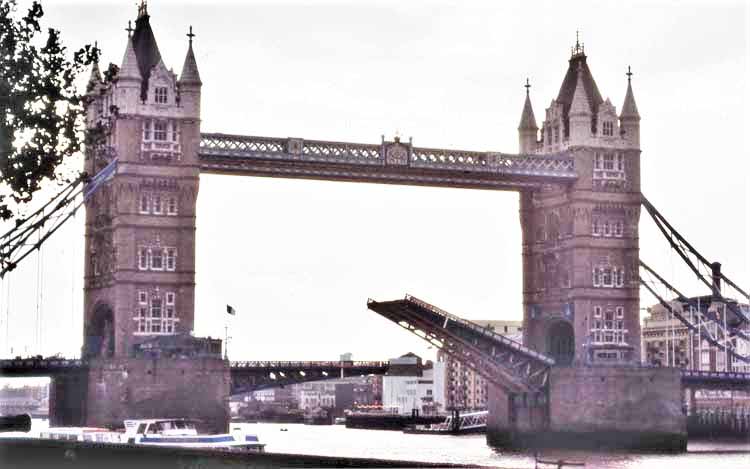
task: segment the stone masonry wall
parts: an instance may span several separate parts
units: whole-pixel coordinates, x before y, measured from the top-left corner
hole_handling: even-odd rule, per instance
[[[215,431],[226,432],[229,418],[227,399],[230,391],[230,375],[228,363],[220,359],[172,359],[166,358],[154,359],[118,358],[94,362],[90,369],[88,385],[88,400],[86,424],[94,426],[121,427],[125,419],[173,417],[195,418],[204,422],[207,428]]]

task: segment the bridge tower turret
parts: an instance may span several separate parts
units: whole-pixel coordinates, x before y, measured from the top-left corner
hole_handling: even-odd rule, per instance
[[[519,153],[524,154],[534,153],[537,149],[538,144],[537,140],[538,128],[531,103],[529,90],[531,86],[527,78],[526,87],[526,97],[518,129],[519,135]]]
[[[609,99],[603,99],[588,67],[583,45],[577,42],[571,54],[567,71],[558,95],[547,108],[538,153],[543,154],[567,153],[573,155],[579,179],[569,186],[553,185],[522,193],[520,211],[523,236],[524,343],[555,358],[559,364],[608,363],[635,363],[640,361],[639,289],[638,278],[638,223],[640,211],[640,152],[638,140],[639,117],[629,85],[618,128],[618,117]]]
[[[192,31],[181,79],[168,69],[163,61],[149,21],[149,15],[144,1],[140,7],[134,28],[127,27],[128,35],[121,67],[105,83],[93,76],[87,113],[89,127],[104,123],[108,129],[104,151],[90,154],[85,166],[92,175],[115,157],[118,161],[115,176],[86,202],[86,251],[84,314],[85,337],[83,355],[87,357],[130,357],[138,344],[161,337],[191,333],[194,320],[195,208],[199,185],[197,151],[200,139],[200,79],[192,46]]]

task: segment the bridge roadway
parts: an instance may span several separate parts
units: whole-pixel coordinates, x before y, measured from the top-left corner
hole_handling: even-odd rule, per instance
[[[278,386],[283,386],[301,382],[376,374],[387,374],[388,362],[376,361],[230,361],[230,371],[232,379],[232,394],[247,392]],[[49,358],[17,358],[0,360],[0,378],[29,377],[52,377],[65,374],[82,373],[88,371],[89,361],[81,359]],[[739,390],[750,391],[750,373],[684,370],[680,371],[683,387],[698,389],[729,390]],[[454,327],[464,329],[467,337],[477,334],[486,335],[486,328],[462,319],[463,323],[457,323]],[[495,376],[490,382],[498,381]]]
[[[282,386],[303,382],[376,374],[385,374],[388,370],[388,362],[380,361],[230,361],[229,365],[231,377],[230,394],[250,392],[271,387]],[[84,359],[70,359],[51,357],[49,358],[20,358],[0,360],[0,377],[50,377],[88,372],[89,361]]]
[[[573,156],[566,153],[555,155],[519,155],[500,153],[413,147],[411,141],[404,143],[397,138],[392,142],[382,140],[380,144],[371,144],[233,135],[203,132],[198,152],[201,172],[210,173],[382,183],[505,190],[537,189],[546,184],[560,184],[571,183],[577,179]]]

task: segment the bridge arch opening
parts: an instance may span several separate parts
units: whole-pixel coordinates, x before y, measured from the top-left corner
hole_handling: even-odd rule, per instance
[[[574,330],[571,324],[566,321],[557,321],[548,328],[546,341],[547,345],[547,355],[554,359],[557,365],[565,366],[572,364],[574,356],[575,348]]]
[[[114,355],[115,342],[114,331],[114,314],[112,308],[107,304],[99,304],[96,307],[90,321],[87,322],[83,354],[84,358],[108,358]]]

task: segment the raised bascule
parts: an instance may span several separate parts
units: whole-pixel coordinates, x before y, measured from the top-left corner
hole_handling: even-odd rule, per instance
[[[52,421],[100,426],[117,424],[125,418],[190,414],[222,427],[228,419],[226,397],[233,390],[269,384],[269,380],[222,358],[219,341],[194,337],[196,204],[200,174],[205,173],[519,191],[524,309],[523,344],[514,342],[413,297],[392,301],[368,301],[367,307],[466,363],[491,383],[487,441],[507,446],[595,444],[645,448],[685,449],[687,436],[683,400],[685,387],[741,388],[750,381],[741,374],[709,376],[697,372],[641,367],[638,226],[643,200],[640,185],[640,119],[628,69],[625,100],[618,116],[615,106],[602,96],[587,63],[582,43],[575,42],[558,96],[550,104],[539,129],[531,104],[528,82],[519,128],[519,154],[425,148],[397,139],[372,144],[201,133],[201,80],[193,49],[193,28],[180,77],[168,69],[159,52],[146,7],[142,2],[134,28],[129,27],[122,65],[105,79],[95,65],[88,85],[87,116],[89,125],[107,130],[106,145],[90,150],[86,169],[89,174],[102,174],[85,194],[86,216],[83,356],[72,374],[53,369]],[[387,364],[364,362],[357,366],[334,364],[309,368],[312,377],[346,369],[348,373],[386,373]],[[306,374],[297,364],[281,372]]]

